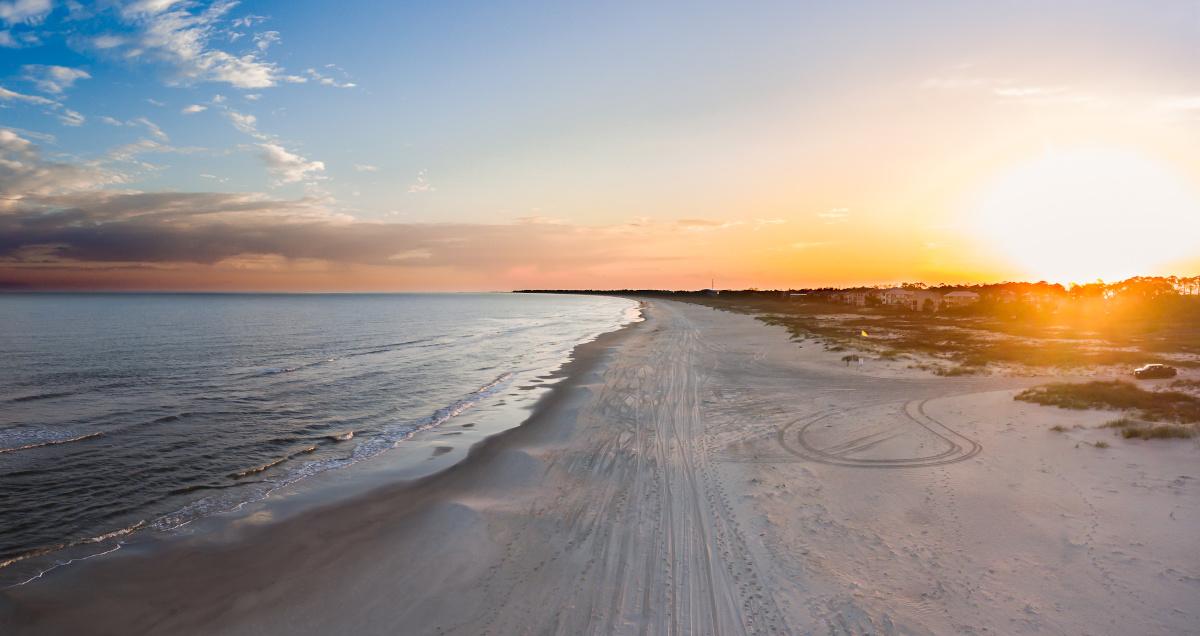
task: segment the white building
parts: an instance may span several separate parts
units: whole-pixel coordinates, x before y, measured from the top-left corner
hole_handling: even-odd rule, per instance
[[[946,307],[960,307],[974,304],[980,300],[980,294],[969,291],[953,291],[942,296],[942,305]]]

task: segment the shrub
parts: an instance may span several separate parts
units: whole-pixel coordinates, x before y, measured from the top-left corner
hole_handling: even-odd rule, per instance
[[[1016,395],[1015,399],[1039,404],[1079,410],[1107,408],[1136,411],[1144,419],[1155,421],[1200,422],[1200,398],[1175,391],[1147,391],[1130,383],[1121,381],[1094,381],[1080,384],[1056,383],[1027,389]]]
[[[1195,434],[1195,430],[1191,427],[1169,424],[1161,424],[1149,427],[1133,427],[1123,429],[1121,433],[1123,438],[1130,439],[1141,439],[1145,440],[1154,439],[1187,438],[1192,438]]]
[[[1127,417],[1122,417],[1110,421],[1104,424],[1101,428],[1127,428],[1140,425],[1140,422]]]
[[[943,367],[939,367],[934,370],[934,373],[939,376],[948,377],[976,375],[982,372],[982,368],[973,366],[966,366],[960,365],[960,366],[948,368]]]

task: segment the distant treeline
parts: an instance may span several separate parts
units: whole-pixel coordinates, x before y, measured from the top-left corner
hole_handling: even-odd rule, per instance
[[[602,290],[519,290],[525,292],[665,297],[704,303],[711,306],[780,314],[836,312],[912,313],[929,309],[948,319],[959,317],[1001,321],[1013,328],[1032,328],[1054,325],[1078,332],[1114,334],[1159,331],[1179,349],[1200,354],[1200,276],[1190,277],[1135,277],[1112,283],[1099,282],[1069,286],[1044,282],[1010,282],[974,285],[940,285],[932,287],[919,283],[909,283],[896,287],[880,287],[716,290],[684,290],[624,289]],[[942,298],[945,294],[963,291],[979,294],[968,302],[929,305],[921,296]],[[919,302],[907,306],[895,304],[896,288],[914,291]]]
[[[1133,277],[1119,282],[1107,283],[1100,281],[1084,284],[1074,284],[1068,287],[1057,283],[1040,282],[1006,282],[989,284],[961,285],[942,284],[931,286],[924,283],[904,283],[898,286],[822,287],[816,288],[712,290],[610,289],[605,290],[537,289],[514,290],[518,293],[591,294],[608,295],[668,296],[705,296],[718,294],[722,296],[772,298],[802,296],[830,297],[847,292],[868,292],[894,288],[938,292],[969,291],[977,293],[983,298],[1012,296],[1023,297],[1035,296],[1039,298],[1056,297],[1067,299],[1103,299],[1134,298],[1144,300],[1167,296],[1200,296],[1200,276],[1186,277],[1171,276],[1167,277]]]

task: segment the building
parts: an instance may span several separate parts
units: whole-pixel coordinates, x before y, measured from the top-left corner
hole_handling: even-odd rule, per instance
[[[976,303],[981,299],[978,293],[970,291],[955,291],[943,295],[941,302],[943,306],[947,308],[954,307],[960,307],[970,305]]]
[[[942,295],[937,292],[923,290],[892,288],[883,291],[880,295],[881,303],[886,306],[901,307],[914,311],[938,311],[942,305]]]
[[[900,288],[892,288],[884,290],[880,294],[880,299],[882,305],[889,306],[903,306],[910,307],[914,296],[914,291]]]
[[[868,298],[872,292],[868,290],[851,290],[849,291],[844,291],[833,294],[831,298],[834,302],[861,307],[865,307],[868,303]]]

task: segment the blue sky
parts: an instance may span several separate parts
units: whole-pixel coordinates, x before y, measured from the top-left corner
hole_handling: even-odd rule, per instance
[[[980,175],[995,168],[991,158],[1030,153],[1050,144],[1131,144],[1162,158],[1195,182],[1197,156],[1169,137],[1195,142],[1200,90],[1200,2],[1140,2],[686,3],[459,3],[119,1],[2,0],[0,12],[0,126],[32,146],[39,161],[72,168],[63,184],[44,182],[18,197],[61,195],[71,192],[245,194],[258,201],[295,203],[287,218],[398,224],[551,224],[584,227],[649,227],[667,235],[692,221],[745,230],[777,222],[788,227],[780,245],[831,245],[846,240],[832,229],[801,230],[838,209],[877,228],[917,212],[932,235],[956,219],[955,201],[985,177],[957,173],[966,159]],[[904,275],[957,275],[998,263],[952,266],[906,263]],[[916,174],[936,175],[950,184],[941,198],[912,184]],[[713,238],[706,233],[667,250],[687,261]],[[747,281],[783,264],[773,260],[743,274]],[[397,251],[417,255],[437,251],[427,245]],[[763,244],[761,231],[740,243]],[[540,264],[504,262],[518,270]],[[1156,112],[1152,131],[1141,120]]]

